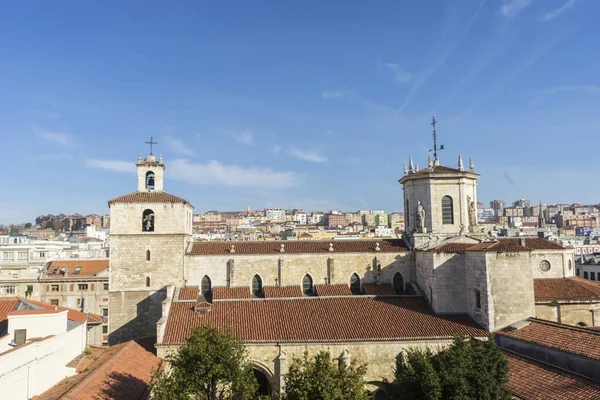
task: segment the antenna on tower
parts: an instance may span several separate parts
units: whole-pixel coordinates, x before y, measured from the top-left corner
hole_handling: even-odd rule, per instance
[[[434,161],[433,165],[435,166],[439,165],[439,161],[437,151],[438,151],[437,144],[437,137],[436,126],[437,122],[433,116],[431,124],[433,128],[433,142],[434,146],[433,147],[434,157]],[[439,149],[439,150],[443,150],[445,145],[441,145]],[[432,151],[431,149],[428,151]]]

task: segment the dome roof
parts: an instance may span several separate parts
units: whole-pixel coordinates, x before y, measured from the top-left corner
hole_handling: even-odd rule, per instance
[[[153,155],[151,154],[147,156],[144,160],[146,162],[157,162],[157,158]]]

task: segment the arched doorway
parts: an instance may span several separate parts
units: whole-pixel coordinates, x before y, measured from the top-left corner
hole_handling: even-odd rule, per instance
[[[258,389],[256,394],[260,396],[272,396],[272,388],[270,380],[264,372],[256,368],[253,368],[253,372],[256,379],[258,383]]]

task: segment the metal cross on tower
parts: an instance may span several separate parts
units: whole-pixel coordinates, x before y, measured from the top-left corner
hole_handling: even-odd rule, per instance
[[[153,144],[158,144],[158,142],[154,142],[153,139],[152,135],[150,141],[144,143],[151,145],[150,146],[150,155],[154,154],[152,152]]]
[[[434,165],[439,165],[438,155],[437,153],[438,149],[437,146],[437,133],[435,128],[436,126],[437,120],[436,122],[435,117],[432,118],[432,122],[431,124],[433,128],[433,141],[434,147],[433,145],[434,157]],[[439,150],[443,150],[445,146],[441,145],[439,149]]]

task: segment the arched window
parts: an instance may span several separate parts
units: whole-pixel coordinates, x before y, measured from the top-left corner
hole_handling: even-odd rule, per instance
[[[154,189],[155,187],[155,176],[154,172],[150,171],[149,170],[146,174],[146,189]]]
[[[361,290],[360,277],[355,273],[351,276],[350,281],[350,291],[351,291],[353,295],[359,295],[361,294]]]
[[[150,282],[151,284],[150,278],[151,277],[146,277],[146,287],[150,287]]]
[[[306,274],[303,279],[302,284],[303,294],[309,296],[313,294],[313,280],[310,275]]]
[[[399,272],[394,275],[393,280],[393,289],[396,294],[399,295],[404,293],[404,282],[402,274],[401,275]]]
[[[146,250],[146,261],[150,261],[151,259],[151,254],[150,250]]]
[[[449,196],[444,196],[442,199],[442,223],[445,224],[454,224],[453,205],[453,201],[451,197]]]
[[[263,287],[262,280],[259,275],[255,275],[252,280],[252,294],[257,297],[262,297],[263,295]]]
[[[577,325],[583,327],[588,326],[588,324],[584,322],[578,322]]]
[[[149,209],[145,209],[143,213],[142,226],[142,230],[145,232],[152,232],[154,231],[155,223],[155,216],[153,210]]]
[[[202,278],[201,283],[201,294],[208,302],[212,301],[212,284],[210,278],[206,275]]]

